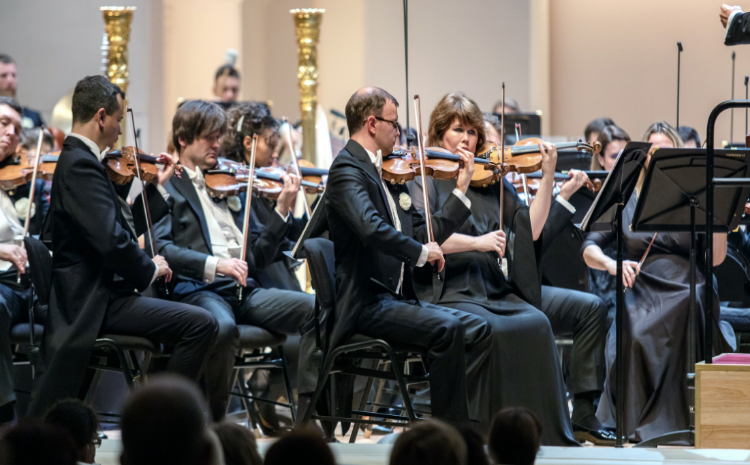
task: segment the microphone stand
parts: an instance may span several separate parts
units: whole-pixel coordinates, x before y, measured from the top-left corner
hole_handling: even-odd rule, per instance
[[[748,100],[748,84],[750,80],[750,76],[745,76],[744,84],[746,89],[746,100]],[[745,131],[746,137],[747,139],[748,131],[748,108],[746,108],[746,112]],[[746,140],[746,147],[748,145]]]
[[[731,100],[734,100],[734,92],[735,84],[734,86],[735,76],[735,64],[736,52],[733,51],[732,56],[732,72],[731,95]],[[733,134],[734,108],[732,108],[730,114],[730,144],[733,144]]]
[[[677,42],[678,52],[677,75],[677,93],[676,124],[675,129],[679,129],[679,113],[680,91],[680,78],[681,60],[680,60],[683,49],[681,42]]]

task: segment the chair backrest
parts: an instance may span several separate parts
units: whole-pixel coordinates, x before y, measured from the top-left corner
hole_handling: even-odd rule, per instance
[[[330,334],[335,320],[335,259],[333,243],[329,240],[321,238],[307,239],[304,243],[305,254],[310,271],[311,284],[315,291],[318,305],[316,327],[318,344],[322,348],[327,348],[326,334]]]
[[[52,282],[52,258],[49,250],[45,244],[38,240],[32,237],[24,237],[24,243],[28,258],[29,264],[31,280],[40,305],[48,306]]]
[[[727,255],[723,263],[715,268],[715,275],[718,285],[719,300],[740,303],[745,307],[750,306],[750,264],[745,256],[732,244],[728,244]]]

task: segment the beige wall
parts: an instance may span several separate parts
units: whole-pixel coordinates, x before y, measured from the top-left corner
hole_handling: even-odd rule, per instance
[[[648,126],[655,121],[665,120],[674,126],[676,117],[676,87],[677,41],[683,43],[680,115],[680,124],[694,126],[704,140],[708,115],[715,105],[730,98],[731,72],[731,52],[737,51],[735,93],[736,98],[744,98],[744,75],[750,75],[750,47],[727,47],[723,45],[724,32],[718,18],[720,2],[710,2],[703,0],[610,0],[593,2],[589,0],[552,0],[551,5],[551,108],[553,133],[568,136],[581,136],[587,122],[596,117],[610,116],[634,138],[639,140]],[[729,139],[729,115],[728,111],[717,120],[716,142]],[[734,141],[741,140],[744,132],[744,110],[735,112]]]

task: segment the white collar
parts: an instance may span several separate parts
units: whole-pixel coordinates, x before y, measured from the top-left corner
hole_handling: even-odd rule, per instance
[[[374,164],[378,174],[382,176],[381,172],[382,170],[382,153],[379,149],[377,155],[370,151],[366,149],[365,149],[372,163]]]
[[[98,145],[88,138],[82,135],[76,133],[72,133],[68,135],[77,138],[83,142],[92,153],[96,155],[100,162],[103,158],[106,151],[100,151]]]

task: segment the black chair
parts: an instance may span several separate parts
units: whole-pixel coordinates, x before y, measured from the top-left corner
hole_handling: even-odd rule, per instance
[[[394,427],[402,426],[407,427],[418,421],[417,414],[430,414],[426,412],[415,412],[409,396],[408,385],[430,381],[424,354],[419,348],[391,344],[381,339],[376,339],[360,334],[355,334],[347,344],[336,347],[330,347],[323,351],[327,354],[321,368],[315,393],[302,421],[303,425],[310,421],[354,423],[349,443],[354,443],[361,424]],[[304,247],[311,274],[311,283],[316,292],[316,301],[315,312],[317,345],[324,349],[323,327],[332,328],[336,321],[335,309],[335,265],[333,243],[325,239],[318,238],[305,240]],[[340,415],[316,415],[314,411],[330,377],[335,374],[368,377],[358,410],[338,405],[340,398],[336,395],[335,382],[330,382],[331,409]],[[376,412],[378,407],[392,407],[368,401],[374,379],[397,380],[398,389],[403,401],[403,407],[407,416]],[[425,375],[408,375],[407,364],[414,361],[420,361],[424,368]],[[387,371],[359,367],[361,360],[372,360],[380,366],[388,366]],[[376,421],[369,417],[381,418]],[[365,410],[369,404],[371,411]]]
[[[715,274],[718,285],[719,299],[722,303],[720,320],[730,323],[735,333],[737,352],[744,353],[750,353],[750,264],[744,254],[733,244],[729,242],[726,257],[723,263],[716,268]]]
[[[274,333],[259,327],[247,325],[238,325],[240,336],[240,350],[235,359],[234,372],[231,384],[230,394],[240,398],[245,413],[249,423],[253,424],[256,430],[260,421],[259,414],[252,405],[253,401],[266,403],[290,409],[292,422],[296,421],[296,408],[285,353],[282,345],[286,342],[286,336]],[[281,370],[289,403],[284,403],[269,399],[253,396],[247,385],[246,370]],[[280,358],[272,358],[270,352],[264,349],[272,347],[276,348]]]

